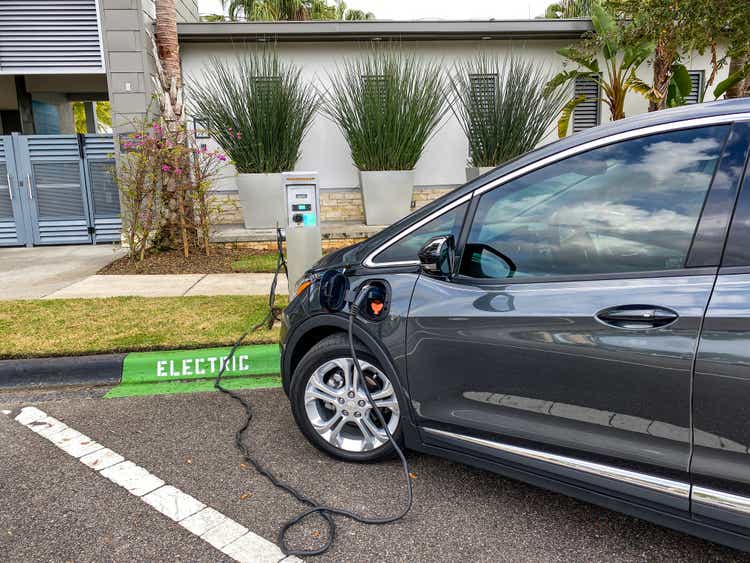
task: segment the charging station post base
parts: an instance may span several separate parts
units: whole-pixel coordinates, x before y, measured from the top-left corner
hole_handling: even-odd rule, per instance
[[[296,282],[310,266],[319,260],[322,256],[320,226],[315,227],[295,228],[287,228],[286,233],[287,255],[287,261],[289,292],[290,297],[293,296],[294,286]]]

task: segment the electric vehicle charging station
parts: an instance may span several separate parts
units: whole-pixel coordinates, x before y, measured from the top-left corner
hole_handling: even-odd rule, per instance
[[[319,206],[319,184],[317,172],[284,172],[282,176],[286,214],[286,226],[287,262],[289,294],[293,294],[295,283],[309,267],[322,257],[321,236]]]

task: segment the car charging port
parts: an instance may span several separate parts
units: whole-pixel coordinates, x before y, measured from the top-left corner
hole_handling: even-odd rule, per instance
[[[389,309],[390,299],[390,292],[387,282],[380,280],[369,280],[364,282],[369,286],[363,299],[360,308],[360,314],[366,319],[373,322],[377,322],[387,318]]]

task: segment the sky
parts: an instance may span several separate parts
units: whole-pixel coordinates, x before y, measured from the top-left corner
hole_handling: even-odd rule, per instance
[[[346,6],[372,12],[380,19],[412,20],[419,19],[513,19],[529,19],[543,14],[545,7],[554,0],[346,0]],[[221,0],[199,0],[199,13],[221,13]]]

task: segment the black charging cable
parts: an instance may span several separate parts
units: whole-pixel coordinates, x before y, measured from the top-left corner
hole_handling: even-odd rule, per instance
[[[353,323],[358,314],[361,303],[372,286],[368,284],[361,286],[351,299],[348,324],[348,337],[351,354],[357,375],[370,405],[383,429],[388,439],[401,461],[406,483],[407,496],[404,508],[397,515],[386,517],[369,517],[360,515],[348,510],[322,505],[287,483],[279,479],[252,456],[244,440],[244,436],[253,418],[252,406],[244,398],[221,386],[221,379],[237,349],[248,335],[265,325],[272,326],[277,316],[275,305],[276,287],[279,274],[282,269],[288,274],[283,254],[281,229],[277,227],[277,263],[269,294],[269,309],[263,320],[241,335],[232,347],[215,380],[214,387],[241,404],[245,413],[244,423],[235,433],[234,443],[244,460],[276,487],[284,490],[300,502],[311,507],[284,523],[280,529],[278,539],[281,550],[287,555],[312,556],[322,554],[329,550],[335,541],[336,529],[333,515],[344,516],[360,523],[378,525],[391,523],[401,519],[410,511],[413,501],[413,493],[408,463],[403,452],[391,433],[380,409],[376,404],[369,390],[356,354],[353,332]],[[305,550],[292,549],[287,545],[286,534],[293,527],[309,516],[317,513],[325,520],[328,530],[325,542],[320,548]]]

